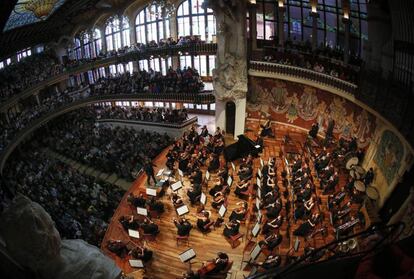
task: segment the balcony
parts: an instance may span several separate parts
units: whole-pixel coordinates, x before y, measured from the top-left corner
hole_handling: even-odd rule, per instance
[[[336,92],[349,98],[354,98],[357,92],[357,85],[324,73],[320,73],[315,71],[300,67],[269,62],[255,61],[250,61],[249,74],[255,76],[266,76],[283,79],[306,84],[330,91]]]

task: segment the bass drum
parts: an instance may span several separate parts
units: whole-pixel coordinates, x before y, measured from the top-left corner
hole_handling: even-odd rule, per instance
[[[354,165],[358,165],[359,160],[355,155],[353,152],[349,152],[344,156],[344,160],[346,169],[350,170]]]

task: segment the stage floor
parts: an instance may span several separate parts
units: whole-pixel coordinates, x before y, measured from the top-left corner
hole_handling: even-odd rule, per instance
[[[191,208],[186,192],[190,185],[189,181],[184,177],[184,189],[179,190],[180,195],[189,207],[190,213],[186,215],[193,225],[188,246],[184,243],[176,244],[176,229],[172,220],[178,217],[170,199],[171,189],[160,199],[164,204],[166,211],[159,220],[155,220],[161,231],[154,242],[146,242],[147,247],[154,252],[153,258],[147,267],[146,274],[147,278],[177,278],[190,267],[178,259],[178,254],[190,248],[194,249],[197,255],[192,262],[192,269],[196,270],[201,267],[202,262],[216,257],[217,252],[225,252],[234,263],[230,275],[226,278],[243,278],[249,274],[249,269],[244,262],[248,260],[250,252],[255,243],[250,243],[250,234],[255,222],[255,217],[251,222],[249,217],[245,224],[240,226],[240,232],[244,234],[241,244],[233,250],[222,234],[223,226],[205,235],[196,229],[196,206]],[[125,200],[129,191],[136,195],[145,191],[146,183],[146,175],[140,175],[123,199],[113,217],[103,242],[102,248],[105,253],[116,261],[117,265],[127,274],[132,275],[136,278],[142,278],[143,271],[131,268],[127,258],[122,259],[107,250],[104,244],[109,239],[120,239],[126,241],[130,240],[129,236],[120,226],[118,220],[121,215],[130,215],[132,211]],[[261,157],[264,161],[271,157],[277,157],[278,188],[283,189],[281,182],[282,160],[279,156],[281,149],[283,136],[288,133],[294,145],[299,149],[306,137],[306,133],[302,130],[284,126],[277,126],[275,139],[265,139],[265,147]],[[315,248],[320,247],[334,240],[333,226],[329,223],[329,218],[325,218],[323,225],[328,227],[328,236],[323,237],[319,234],[309,241],[305,242],[303,238],[300,238],[299,252],[291,252],[296,237],[286,237],[287,225],[286,220],[280,229],[283,239],[282,243],[276,249],[276,254],[285,255],[290,251],[291,255],[302,255],[304,247],[311,246]],[[231,211],[237,207],[236,203],[242,201],[233,193],[234,185],[228,198],[229,204],[225,219],[227,223]],[[165,150],[154,160],[156,172],[165,166],[167,149]],[[252,139],[254,135],[253,131],[258,131],[258,123],[249,122],[247,135]],[[211,210],[213,220],[217,219],[218,215],[217,211],[211,208],[211,196],[207,194],[207,204],[206,209]],[[320,209],[323,213],[328,211],[326,206],[327,196],[318,195],[323,200]],[[346,174],[342,172],[338,188],[345,183]],[[302,221],[295,224],[291,221],[290,232],[297,228]],[[260,164],[259,159],[255,159],[254,175]],[[249,198],[249,208],[254,207],[255,199]],[[265,260],[265,255],[261,254],[257,261]],[[254,238],[253,242],[263,239],[263,235],[259,234],[258,240]],[[209,189],[215,179],[215,174],[209,183]],[[285,207],[281,212],[285,216]],[[235,174],[235,182],[239,181]],[[203,168],[203,177],[206,172]],[[238,170],[238,162],[235,166]],[[282,258],[284,265],[285,257]]]

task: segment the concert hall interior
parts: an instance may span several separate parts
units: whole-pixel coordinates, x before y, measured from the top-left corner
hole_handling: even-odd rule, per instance
[[[344,278],[414,278],[414,0],[2,0],[0,6],[0,277],[18,279],[179,279]]]

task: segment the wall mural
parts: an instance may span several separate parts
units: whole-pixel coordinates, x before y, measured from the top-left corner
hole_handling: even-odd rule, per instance
[[[248,96],[247,113],[247,117],[252,118],[256,118],[270,117],[271,120],[295,125],[309,129],[314,122],[318,122],[320,129],[320,133],[323,135],[328,125],[329,120],[333,119],[335,123],[334,135],[339,138],[342,137],[348,140],[355,135],[358,139],[359,147],[364,148],[368,146],[372,137],[376,125],[374,116],[355,104],[343,98],[328,92],[312,87],[296,83],[269,78],[250,77],[250,88]]]
[[[390,130],[386,130],[382,135],[377,151],[374,157],[374,160],[383,174],[387,181],[389,186],[391,184],[401,166],[401,162],[403,157],[404,149],[402,144],[399,138]]]

